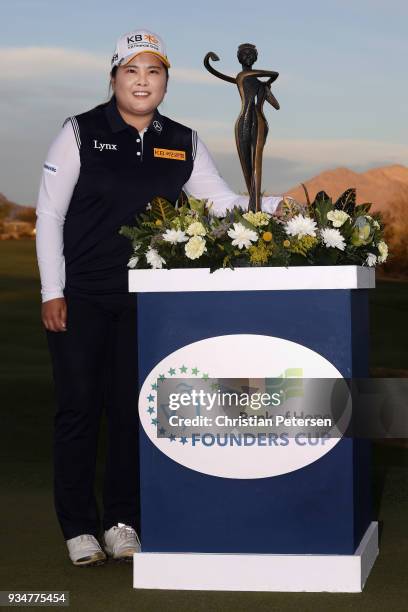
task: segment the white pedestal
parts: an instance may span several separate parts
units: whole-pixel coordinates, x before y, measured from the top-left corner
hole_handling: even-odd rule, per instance
[[[134,588],[174,590],[250,591],[289,592],[361,592],[378,554],[378,523],[372,521],[354,555],[231,554],[193,553],[139,553],[134,555]]]
[[[240,291],[303,290],[352,289],[375,288],[375,268],[351,265],[340,266],[307,266],[279,267],[245,267],[233,269],[219,269],[212,273],[208,268],[153,269],[130,270],[128,274],[130,292],[156,292]]]

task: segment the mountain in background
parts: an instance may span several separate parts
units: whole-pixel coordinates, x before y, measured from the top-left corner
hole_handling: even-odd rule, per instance
[[[25,206],[21,205],[9,200],[3,193],[0,193],[0,218],[14,219],[35,220],[34,208],[30,206]]]
[[[356,188],[357,203],[371,202],[373,205],[372,210],[386,212],[391,204],[397,202],[405,202],[408,207],[408,167],[403,165],[392,165],[376,168],[360,173],[344,168],[340,168],[324,171],[311,179],[303,181],[307,188],[311,200],[313,200],[317,192],[324,190],[333,200],[350,187]],[[16,217],[26,216],[34,211],[33,207],[21,206],[9,200],[0,192],[0,211],[3,210],[3,215],[11,218]],[[300,184],[284,192],[299,201],[305,202],[305,193]]]
[[[7,197],[0,193],[0,240],[5,240],[25,238],[35,238],[35,233],[36,212],[33,207],[19,205],[7,199]]]
[[[346,168],[338,168],[326,171],[304,182],[308,191],[310,200],[314,200],[316,193],[323,190],[335,201],[347,188],[356,188],[357,203],[372,202],[372,211],[377,211],[382,213],[385,224],[385,232],[384,237],[390,249],[390,256],[388,262],[381,266],[383,274],[408,280],[408,167],[401,165],[391,165],[372,169],[361,173],[354,172]],[[16,239],[25,237],[34,238],[35,234],[36,211],[34,207],[21,206],[8,200],[4,195],[0,193],[0,240]],[[305,202],[306,198],[303,188],[300,184],[285,192],[301,202]]]
[[[317,192],[324,190],[335,201],[346,189],[352,187],[356,188],[357,203],[372,202],[372,211],[379,211],[384,212],[389,211],[393,204],[397,202],[404,202],[408,207],[408,167],[401,165],[392,165],[371,169],[361,173],[354,172],[346,168],[339,168],[325,171],[314,177],[304,182],[312,202]],[[302,202],[306,201],[303,186],[299,185],[284,192]]]

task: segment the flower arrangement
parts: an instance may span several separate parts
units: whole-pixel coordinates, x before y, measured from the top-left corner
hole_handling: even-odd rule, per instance
[[[283,198],[274,214],[263,212],[245,212],[238,207],[228,210],[223,218],[213,214],[208,201],[184,197],[175,206],[163,198],[156,197],[146,206],[146,211],[136,216],[135,226],[122,226],[119,233],[132,241],[133,254],[128,263],[129,268],[155,268],[206,267],[213,271],[219,268],[243,266],[341,265],[345,264],[372,266],[386,261],[389,249],[383,239],[383,225],[380,213],[369,215],[370,203],[356,205],[356,189],[347,189],[335,202],[322,190],[311,203],[305,185],[307,204],[302,204],[289,197]]]

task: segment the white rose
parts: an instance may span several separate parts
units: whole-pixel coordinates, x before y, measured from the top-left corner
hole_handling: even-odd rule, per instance
[[[185,252],[187,257],[192,260],[199,258],[207,249],[205,244],[205,240],[200,236],[194,236],[188,240],[185,246]]]
[[[342,226],[345,222],[346,220],[350,218],[350,217],[345,211],[339,210],[332,210],[334,211],[330,211],[327,213],[327,217],[331,222],[332,220],[333,227],[337,228]]]
[[[384,263],[387,259],[388,255],[388,248],[387,244],[383,241],[380,241],[377,246],[378,249],[380,254],[378,258],[378,262],[380,263]]]
[[[198,221],[192,223],[187,227],[186,232],[191,236],[203,236],[207,233],[202,223]]]

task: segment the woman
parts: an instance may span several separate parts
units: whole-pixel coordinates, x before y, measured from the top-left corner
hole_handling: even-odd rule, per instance
[[[37,254],[42,286],[42,315],[52,362],[57,404],[54,429],[54,497],[57,516],[67,545],[70,559],[76,565],[103,564],[107,554],[116,559],[130,560],[141,547],[137,533],[140,528],[138,473],[137,313],[135,296],[127,292],[127,263],[131,254],[131,242],[118,234],[119,226],[132,223],[135,214],[141,212],[156,194],[175,202],[183,188],[190,196],[213,199],[215,215],[237,204],[247,209],[248,197],[235,195],[220,177],[209,153],[195,131],[160,114],[158,108],[167,90],[169,63],[162,38],[146,30],[137,30],[122,36],[118,41],[111,68],[112,97],[110,101],[67,120],[49,149],[44,167],[37,206]],[[104,403],[107,411],[109,441],[103,493],[104,511],[102,519],[105,553],[99,543],[100,517],[93,489],[99,424]],[[264,198],[264,210],[273,211],[282,197]]]

